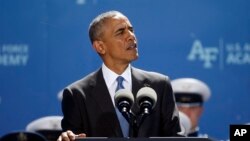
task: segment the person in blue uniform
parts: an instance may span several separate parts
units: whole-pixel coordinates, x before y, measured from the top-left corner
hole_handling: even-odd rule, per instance
[[[190,118],[191,122],[191,128],[188,134],[186,135],[189,137],[209,137],[208,134],[203,134],[199,132],[199,121],[201,117],[204,110],[204,102],[208,101],[211,95],[211,91],[208,85],[204,82],[200,80],[193,78],[179,78],[171,81],[171,83],[175,97],[177,106],[179,110],[180,111],[184,113]]]

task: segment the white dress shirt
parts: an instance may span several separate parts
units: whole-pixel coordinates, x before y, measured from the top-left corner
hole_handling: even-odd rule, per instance
[[[103,63],[102,66],[102,71],[105,82],[108,89],[114,106],[115,106],[114,99],[116,88],[118,84],[116,80],[118,76],[122,76],[124,79],[123,84],[124,88],[130,90],[131,92],[132,88],[132,83],[131,72],[131,68],[130,63],[124,72],[120,75],[117,74],[111,70]]]

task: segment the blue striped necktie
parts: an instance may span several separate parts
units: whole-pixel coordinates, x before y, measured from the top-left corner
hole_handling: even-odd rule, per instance
[[[124,137],[128,137],[129,133],[129,125],[126,119],[125,118],[118,109],[116,106],[115,110],[116,108],[116,112],[120,123],[120,125],[122,129],[123,135]],[[117,86],[116,91],[118,91],[120,89],[124,89],[124,87],[122,83],[123,83],[124,79],[122,76],[118,76],[116,80],[117,80]]]

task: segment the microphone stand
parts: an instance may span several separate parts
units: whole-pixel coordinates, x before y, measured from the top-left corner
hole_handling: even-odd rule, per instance
[[[134,138],[138,137],[139,128],[145,119],[151,112],[151,103],[147,101],[145,101],[145,102],[141,104],[140,113],[138,116],[133,113],[129,108],[130,107],[123,106],[120,110],[120,111],[127,121],[128,121],[129,125],[129,136],[134,137]]]
[[[127,107],[123,107],[121,111],[122,114],[128,122],[129,124],[129,136],[133,137],[137,137],[138,135],[139,125],[137,123],[137,117],[133,114],[131,110],[129,111],[128,112]]]
[[[138,116],[135,115],[131,112],[127,113],[130,115],[129,118],[129,127],[130,125],[129,130],[129,134],[130,136],[135,138],[139,136],[138,135],[139,128],[143,122],[146,117],[151,113],[149,112],[143,112]],[[148,108],[147,110],[149,110]]]
[[[129,134],[130,136],[135,138],[136,137],[138,136],[138,132],[139,128],[137,125],[137,119],[135,115],[131,112],[130,111],[130,114],[129,127],[130,125],[129,130]]]

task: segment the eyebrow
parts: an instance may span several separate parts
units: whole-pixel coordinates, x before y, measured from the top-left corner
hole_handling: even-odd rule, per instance
[[[115,32],[115,34],[119,32],[123,31],[127,28],[132,31],[133,31],[133,27],[131,26],[121,26],[123,27],[119,27]]]

